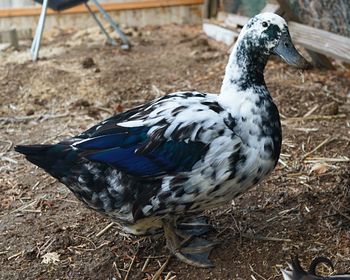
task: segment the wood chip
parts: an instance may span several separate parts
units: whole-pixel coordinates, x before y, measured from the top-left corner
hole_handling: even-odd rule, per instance
[[[94,236],[98,237],[102,236],[107,230],[108,232],[108,228],[109,229],[116,223],[112,222],[109,224],[103,229]]]
[[[311,168],[310,172],[308,173],[311,174],[313,172],[317,174],[323,174],[327,172],[330,168],[331,166],[325,163],[315,163]]]

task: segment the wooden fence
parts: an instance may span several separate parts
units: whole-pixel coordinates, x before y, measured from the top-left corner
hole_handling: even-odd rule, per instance
[[[102,7],[114,18],[121,24],[129,26],[159,25],[173,23],[200,23],[202,18],[202,5],[205,0],[110,0],[107,2],[101,1]],[[11,2],[11,5],[0,0],[0,30],[9,30],[15,28],[18,30],[25,29],[29,27],[35,28],[41,9],[41,5],[23,6],[13,6],[18,2]],[[48,14],[47,21],[45,25],[46,31],[54,27],[59,28],[69,28],[73,26],[78,27],[87,27],[94,26],[95,24],[84,6],[83,5],[59,12],[48,9]],[[93,10],[96,11],[95,5],[90,5]],[[75,14],[79,14],[78,18]]]
[[[327,58],[337,59],[345,62],[350,63],[350,38],[337,34],[316,28],[300,23],[301,20],[293,12],[289,3],[287,0],[277,0],[279,4],[267,4],[261,12],[273,12],[283,16],[287,19],[290,31],[293,41],[306,49],[312,59],[314,65],[318,67],[333,68],[331,61]],[[219,12],[215,19],[208,19],[203,22],[203,30],[208,36],[225,43],[231,48],[238,36],[239,32],[242,27],[250,18],[244,16]]]

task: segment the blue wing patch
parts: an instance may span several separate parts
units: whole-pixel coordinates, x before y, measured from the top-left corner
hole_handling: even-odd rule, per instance
[[[113,129],[115,130],[110,131],[110,134],[102,135],[97,136],[92,138],[89,138],[75,145],[78,148],[84,150],[89,150],[98,149],[96,150],[104,149],[108,149],[116,147],[128,147],[137,143],[144,141],[147,137],[148,127],[147,129],[143,128],[135,128],[127,130],[115,131],[117,128]]]
[[[120,170],[128,173],[133,175],[140,176],[155,175],[161,172],[159,166],[154,163],[146,157],[139,155],[135,154],[135,147],[130,148],[114,148],[92,153],[86,156],[85,157],[91,160],[109,164],[115,167]]]
[[[90,160],[108,164],[131,175],[142,177],[156,176],[178,172],[190,171],[195,163],[201,159],[208,149],[207,145],[201,142],[196,142],[188,141],[159,139],[159,137],[152,139],[147,134],[149,128],[142,127],[122,128],[122,131],[118,131],[118,127],[116,127],[113,134],[101,135],[84,141],[75,145],[81,152],[81,156]]]

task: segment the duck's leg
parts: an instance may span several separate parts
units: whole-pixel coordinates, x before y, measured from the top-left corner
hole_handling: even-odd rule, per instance
[[[209,259],[209,255],[216,243],[210,242],[206,240],[187,233],[176,228],[174,221],[167,220],[163,220],[163,224],[164,232],[166,239],[168,249],[179,259],[184,262],[188,264],[193,266],[205,268],[212,267],[213,265]]]
[[[198,237],[206,234],[214,230],[213,226],[209,224],[207,218],[204,216],[195,216],[197,217],[192,217],[183,219],[178,222],[176,228],[181,231],[190,236],[196,236]]]

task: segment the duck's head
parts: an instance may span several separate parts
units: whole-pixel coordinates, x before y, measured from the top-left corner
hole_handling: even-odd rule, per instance
[[[240,39],[244,42],[246,48],[249,48],[251,52],[255,53],[257,57],[265,56],[267,57],[273,54],[277,55],[290,65],[303,69],[309,68],[310,65],[295,48],[291,39],[286,21],[281,17],[272,13],[261,13],[250,19],[243,29],[240,35]]]

